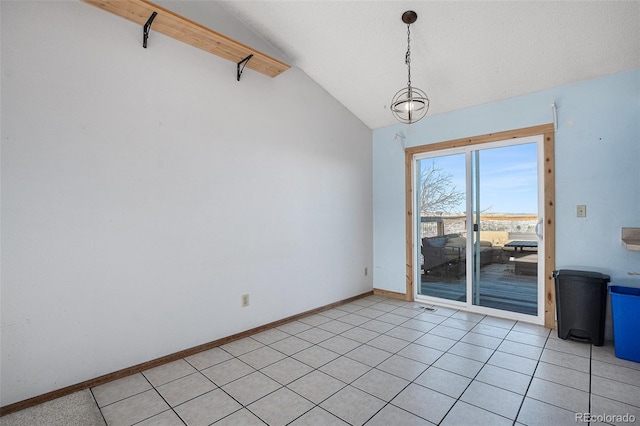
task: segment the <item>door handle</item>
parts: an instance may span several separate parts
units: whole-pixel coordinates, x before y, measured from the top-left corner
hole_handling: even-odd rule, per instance
[[[536,224],[535,228],[535,232],[538,238],[539,238],[542,240],[544,236],[543,229],[544,226],[543,225],[544,220],[543,218],[539,218]]]

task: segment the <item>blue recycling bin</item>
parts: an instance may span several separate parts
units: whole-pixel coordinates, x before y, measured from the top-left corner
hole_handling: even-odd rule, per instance
[[[609,293],[611,297],[615,353],[616,357],[622,359],[640,362],[640,288],[617,286],[609,286]]]

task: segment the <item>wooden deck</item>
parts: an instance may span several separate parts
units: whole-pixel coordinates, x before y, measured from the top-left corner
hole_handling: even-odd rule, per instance
[[[481,269],[480,286],[480,306],[488,307],[531,315],[537,315],[537,276],[516,274],[513,262],[509,263],[493,263],[485,266]],[[427,296],[443,298],[448,300],[465,301],[466,295],[465,275],[458,277],[449,270],[441,274],[436,273],[423,275],[420,294]]]

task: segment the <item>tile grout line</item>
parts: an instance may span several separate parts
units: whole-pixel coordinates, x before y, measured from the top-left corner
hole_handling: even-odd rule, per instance
[[[385,408],[390,405],[406,412],[412,415],[428,421],[428,420],[414,413],[408,411],[401,407],[398,407],[390,402],[394,399],[410,386],[410,385],[415,383],[415,379],[412,380],[407,380],[409,382],[387,402],[386,400],[384,405],[370,417],[365,421],[363,425],[365,425],[375,417],[379,413]],[[395,355],[403,358],[410,359],[403,356],[397,353],[404,349],[410,345],[415,343],[415,341],[421,338],[429,332],[425,332],[422,336],[417,339],[412,340],[400,350],[392,354],[393,357]],[[413,319],[417,316],[422,314],[420,313],[409,318],[404,322],[400,324],[395,325],[393,328],[386,332],[379,335],[385,335],[390,331],[396,328],[400,327],[405,323],[412,319]],[[416,378],[428,370],[434,363],[430,363],[424,371],[419,374]],[[395,375],[395,374],[380,370],[380,371],[405,380],[404,378]],[[376,367],[381,364],[387,360],[383,360],[371,369],[377,369]],[[442,356],[447,352],[443,352],[443,354],[439,356],[436,361]],[[422,313],[424,313],[426,309],[422,308]],[[365,392],[369,394],[368,392],[364,391]]]
[[[134,424],[134,425],[150,419],[157,415],[170,410],[174,412],[180,421],[182,421],[186,426],[186,422],[182,418],[174,409],[171,405],[158,390],[142,372],[141,373],[142,375],[152,387],[152,388],[161,399],[166,403],[169,408],[169,410],[165,410],[150,416],[135,423]],[[171,382],[166,382],[169,383]]]
[[[450,353],[450,351],[456,344],[461,342],[463,338],[467,335],[483,320],[488,316],[483,314],[483,318],[479,321],[469,330],[464,330],[466,331],[464,335],[455,341],[457,342],[445,351],[432,362],[422,374],[427,371],[432,367],[439,368],[434,366],[435,363],[445,355],[449,354],[476,361],[478,361],[471,358],[464,356]],[[494,353],[497,352],[497,346],[495,349],[491,349],[492,353],[486,361],[484,361],[483,365],[470,381],[468,385],[465,388],[455,400],[455,401],[447,411],[442,418],[438,424],[440,424],[447,416],[451,411],[455,405],[459,402],[461,397],[476,379],[477,376],[480,372],[484,366],[486,366],[489,360]],[[457,310],[449,316],[444,317],[445,319],[434,327],[433,328],[440,326],[450,327],[442,323],[448,319],[451,319],[457,313],[462,311]],[[420,385],[419,383],[415,383],[415,379],[409,384],[414,383],[418,386],[421,386],[438,393],[446,396],[451,397],[451,396],[430,388]],[[493,412],[481,407],[476,407],[480,409],[502,417],[504,417],[497,413],[493,413]],[[507,330],[511,331],[515,325],[515,323]],[[467,343],[474,346],[483,347],[472,343]],[[506,336],[502,338],[502,342],[506,341]],[[443,370],[453,374],[458,374],[447,370]],[[436,334],[433,334],[434,336],[443,337]],[[427,331],[424,335],[430,334]],[[454,326],[449,328],[455,328]],[[457,317],[453,319],[458,319]],[[466,321],[465,319],[461,321]],[[466,343],[465,341],[461,343]],[[490,349],[489,347],[485,349]],[[466,377],[465,375],[461,377]],[[415,413],[410,413],[415,415]],[[476,406],[471,404],[469,405]],[[391,404],[391,402],[388,403]]]
[[[588,404],[588,413],[592,413],[592,408],[591,404],[592,394],[593,360],[593,346],[590,342],[589,359],[589,383]],[[589,426],[591,425],[591,420],[589,420],[588,425]]]
[[[220,419],[216,420],[216,422],[234,414],[243,409],[247,409],[251,414],[256,415],[250,409],[224,390],[222,387],[228,385],[228,384],[241,379],[255,372],[261,372],[257,369],[238,358],[241,356],[259,349],[261,348],[254,349],[242,354],[238,356],[231,354],[230,352],[219,346],[215,347],[220,349],[232,357],[233,358],[228,359],[204,368],[201,370],[191,364],[186,358],[181,358],[196,370],[193,374],[200,374],[212,383],[217,388],[199,395],[198,395],[188,400],[182,402],[175,406],[178,407],[203,395],[216,391],[214,390],[219,390],[225,393],[229,397],[238,403],[242,407],[232,412]],[[201,372],[206,369],[223,363],[234,359],[239,361],[255,370],[254,372],[246,374],[235,379],[230,382],[225,384],[221,386],[217,384],[211,379]],[[187,424],[185,420],[176,412],[174,407],[164,398],[153,384],[152,385],[142,372],[141,373],[150,384],[152,387],[168,405],[171,411],[173,411],[183,424]],[[261,399],[282,388],[282,384],[279,388],[269,393],[258,399]],[[167,384],[188,376],[191,374],[170,381],[159,386]],[[260,342],[253,338],[264,347],[269,346]],[[140,421],[148,420],[149,419],[144,419]],[[247,336],[247,338],[251,338],[251,336]],[[257,415],[256,417],[262,421]],[[252,403],[256,401],[252,401]]]
[[[483,365],[474,376],[469,383],[456,399],[456,400],[449,409],[444,415],[439,424],[444,420],[451,411],[456,404],[461,400],[461,398],[467,390],[476,379],[478,375],[487,364],[488,366],[488,362],[491,358],[498,350],[499,346],[506,340],[507,332],[499,345],[495,348],[491,354],[483,364]],[[471,405],[488,412],[495,414],[499,416],[504,417],[497,413],[490,411],[485,408],[476,406],[472,404],[467,403]],[[457,342],[460,342],[462,338],[463,338],[471,332],[475,326],[472,329],[467,331]],[[446,354],[452,349],[454,345],[441,355],[438,359],[439,359]],[[486,314],[482,319],[476,323],[476,327],[483,320],[488,316]],[[508,329],[510,333],[513,329],[513,328],[517,322],[516,322]],[[514,425],[516,421],[514,418],[513,423]],[[456,313],[461,311],[459,309]],[[518,413],[516,413],[516,419]],[[464,401],[463,401],[461,402],[468,403]],[[484,383],[483,381],[479,383]],[[436,360],[434,363],[438,361]],[[451,354],[454,355],[456,354]],[[458,373],[453,373],[456,374]],[[524,401],[524,396],[523,399]]]
[[[408,380],[396,375],[392,373],[387,372],[383,370],[377,370],[385,373],[399,378],[408,381],[408,383],[388,401],[385,401],[385,404],[378,410],[371,415],[362,425],[365,425],[374,418],[374,417],[388,406],[390,405],[401,410],[406,412],[412,415],[425,420],[425,421],[429,421],[415,413],[413,413],[395,405],[390,402],[394,399],[410,386],[412,384],[416,384],[417,386],[421,386],[415,382],[415,378],[412,380]],[[410,345],[415,343],[415,340],[417,340],[429,333],[425,331],[422,336],[417,339],[408,342],[408,344],[403,347],[400,351],[397,351],[390,356],[398,356],[410,360],[410,359],[403,356],[397,353],[404,349]],[[401,327],[403,324],[421,314],[420,312],[412,317],[407,317],[406,321],[400,324],[394,325],[394,327],[386,332],[378,334],[381,336],[396,328]],[[384,360],[378,363],[376,366],[372,367],[370,371],[377,368],[377,367],[391,357],[389,357]],[[419,374],[416,378],[428,370],[434,364],[430,363],[424,371]],[[443,352],[434,362],[434,363],[442,356],[447,352]],[[374,397],[377,397],[365,391],[362,391]],[[424,307],[421,312],[423,313],[425,312]],[[387,312],[388,313],[392,313],[394,310]],[[444,318],[449,318],[448,316]],[[361,344],[365,345],[366,343]],[[381,350],[383,349],[377,348]]]
[[[393,325],[393,327],[387,331],[382,333],[364,328],[366,330],[368,330],[378,334],[377,336],[364,342],[356,342],[360,344],[355,348],[343,354],[339,354],[339,357],[345,357],[356,362],[361,362],[347,356],[347,354],[365,345],[386,352],[388,352],[383,349],[372,346],[366,344],[372,341],[381,336],[386,336],[388,332],[399,327],[404,323],[398,324],[389,323],[383,320],[379,320],[378,318],[386,314],[391,313],[400,307],[397,307],[390,311],[379,311],[383,313],[373,318],[365,317],[369,320],[359,325],[355,325],[348,323],[344,323],[354,326],[348,330],[345,330],[345,332],[362,326],[367,323],[375,320],[380,322],[384,322],[388,324]],[[370,368],[364,373],[359,376],[350,383],[346,383],[339,379],[332,376],[329,376],[345,384],[345,386],[330,395],[321,402],[322,403],[348,386],[351,386],[358,390],[363,392],[373,397],[382,400],[374,395],[353,385],[354,382],[365,375],[369,373],[373,370],[377,370],[382,372],[404,380],[407,380],[394,374],[382,370],[378,370],[376,367],[383,363],[392,356],[396,355],[401,356],[396,353],[398,352],[393,353],[389,352],[390,356],[381,361],[374,366],[367,364],[361,363],[365,365]],[[381,400],[385,402],[382,407],[371,415],[363,424],[363,425],[367,423],[381,411],[387,406],[391,404],[391,401],[387,401]],[[410,385],[414,381],[409,381],[392,399],[394,398]],[[401,350],[413,343],[413,341],[407,341],[402,339],[398,339],[408,342]],[[374,310],[376,308],[370,308],[376,304],[373,304],[363,308],[364,309],[370,309]],[[339,417],[336,414],[329,412],[333,415],[343,421],[347,422],[346,420]],[[350,313],[351,314],[357,314],[361,309]],[[316,406],[326,411],[326,410],[318,404]],[[407,321],[415,317],[407,317]],[[342,332],[333,336],[341,336]],[[298,418],[302,416],[307,413],[303,413]],[[341,319],[337,318],[335,320],[339,321]],[[323,365],[323,366],[333,361],[333,360]],[[387,337],[393,337],[392,335]],[[413,413],[409,414],[417,415]],[[321,372],[321,373],[328,374],[323,372]],[[317,369],[318,371],[320,367]]]
[[[362,342],[356,341],[347,337],[342,336],[342,334],[352,329],[360,327],[368,322],[372,321],[381,316],[392,311],[385,312],[378,316],[374,318],[367,317],[363,316],[368,320],[362,324],[356,325],[342,321],[340,321],[340,317],[341,318],[348,315],[355,314],[363,309],[374,309],[369,307],[376,304],[372,304],[361,309],[348,313],[347,314],[337,318],[332,318],[332,320],[339,321],[345,324],[351,325],[352,327],[345,331],[341,333],[332,333],[335,335],[312,345],[311,347],[316,346],[330,351],[338,354],[338,357],[316,368],[312,366],[308,366],[314,369],[306,374],[295,380],[294,381],[298,380],[310,374],[315,371],[319,371],[322,367],[342,357],[352,360],[355,362],[361,362],[351,358],[347,356],[347,354],[365,345],[369,342],[385,334],[386,333],[380,333],[373,331],[379,335],[366,341],[367,342]],[[320,404],[327,400],[349,386],[351,386],[375,398],[377,398],[376,396],[369,393],[352,385],[355,381],[367,374],[376,368],[376,366],[384,362],[384,360],[372,367],[368,364],[361,363],[366,366],[370,368],[367,371],[356,378],[349,383],[347,383],[338,378],[334,377],[330,375],[329,376],[343,383],[345,386],[334,392],[325,398],[317,404],[310,400],[314,405],[314,407],[307,411],[301,414],[295,419],[288,423],[289,424],[295,421],[317,407],[318,408],[323,410],[329,413],[335,417],[347,423],[347,420],[343,419],[335,414],[323,408]],[[319,345],[319,344],[332,338],[338,336],[348,339],[360,344],[354,348],[343,354],[341,354],[332,350]],[[379,412],[390,403],[385,401],[385,404],[369,418],[362,424],[366,424],[369,421]],[[304,396],[299,394],[293,390],[289,389],[293,392],[302,397],[306,399]],[[320,373],[327,374],[321,370]],[[319,328],[320,323],[319,325],[313,327]],[[394,325],[393,329],[399,325]],[[404,387],[409,386],[410,382]],[[288,389],[287,385],[283,385]],[[375,348],[381,350],[383,349],[377,348]],[[298,360],[296,361],[303,362]]]
[[[482,368],[476,374],[470,381],[466,388],[464,389],[460,395],[452,405],[448,411],[446,412],[441,421],[444,420],[455,404],[459,401],[460,401],[460,398],[476,378]],[[437,368],[439,367],[434,367],[434,364],[441,358],[451,350],[455,344],[445,351],[432,362],[427,367],[420,375],[427,371],[427,370],[432,367]],[[455,312],[448,316],[443,316],[444,319],[440,323],[435,325],[432,329],[437,327],[441,325],[445,327],[450,327],[448,326],[441,324],[448,319],[451,319],[456,313],[460,312],[460,310],[456,310]],[[385,403],[385,404],[378,412],[379,412],[386,407],[386,406],[391,405],[418,417],[422,418],[422,417],[416,414],[403,409],[402,407],[398,407],[395,405],[390,402],[392,401],[389,401]],[[402,389],[404,390],[405,389],[412,384],[414,384],[418,386],[424,387],[418,383],[415,383],[415,379],[413,379]],[[471,329],[466,331],[464,335],[455,341],[457,343],[461,342],[461,339],[465,336],[470,333],[473,328]],[[491,357],[497,350],[497,348],[492,350],[493,351],[490,357],[483,364],[483,368],[486,364],[487,366],[488,361]],[[450,397],[450,396],[433,389],[425,387],[425,390],[426,389],[439,393],[446,396]],[[492,413],[498,415],[502,417],[504,417],[497,413],[494,413],[481,407],[476,407],[478,408]],[[515,325],[517,323],[515,323],[507,330],[511,331]],[[473,360],[473,359],[465,357],[460,355],[452,354],[453,355],[454,355]],[[419,314],[406,320],[405,323],[410,319],[412,319],[421,314]],[[406,347],[410,344],[415,343],[416,338],[414,341],[408,342],[410,343],[404,347]],[[397,325],[393,328],[401,327],[403,323]],[[503,343],[506,340],[506,334],[502,339]],[[404,358],[401,354],[400,356],[397,352],[392,355],[396,355]],[[475,323],[474,327],[479,324],[482,320],[481,320],[476,323]],[[377,411],[368,421],[367,422],[371,420],[377,413]],[[429,332],[425,332],[422,336],[429,334]],[[439,337],[444,337],[434,334],[432,335]],[[484,315],[482,319],[486,318],[488,316]],[[395,397],[394,395],[394,398],[402,392],[401,390]],[[450,372],[450,373],[454,374],[458,374],[456,373]],[[425,309],[423,309],[423,314],[425,311]],[[430,349],[434,349],[436,348],[432,348]],[[387,333],[382,333],[385,334]],[[447,371],[449,370],[444,370]],[[479,382],[482,383],[484,382]],[[474,404],[469,404],[472,405]],[[515,424],[515,419],[514,422]]]
[[[261,371],[263,369],[257,369],[238,358],[242,356],[262,348],[257,348],[242,354],[236,356],[228,352],[224,348],[220,348],[228,353],[234,358],[231,359],[236,359],[254,369],[254,371],[243,376],[239,377],[224,385],[225,386],[236,381],[256,372],[259,372],[280,385],[278,388],[245,405],[226,392],[220,385],[219,388],[221,390],[239,404],[242,408],[233,412],[222,418],[217,420],[214,424],[244,409],[248,411],[262,422],[267,425],[269,425],[261,417],[250,409],[249,406],[250,405],[265,398],[281,389],[285,388],[293,392],[297,395],[303,398],[313,404],[313,407],[306,411],[302,413],[292,421],[295,421],[297,418],[306,414],[317,406],[320,406],[312,401],[296,392],[290,389],[285,385],[282,384]],[[269,345],[263,343],[255,339],[252,339],[260,343],[265,347],[268,347],[286,356],[280,360],[274,362],[261,368],[265,368],[283,360],[289,358],[293,359],[306,365],[312,369],[312,371],[300,377],[304,377],[317,369],[291,356],[318,345],[300,338],[298,338],[306,342],[311,343],[311,346],[289,355],[285,353],[273,348]],[[310,328],[302,331],[296,334],[292,334],[287,332],[282,331],[290,336],[279,340],[283,340],[290,337],[295,337],[296,335],[313,328],[317,328],[314,326],[310,326]],[[272,344],[277,342],[278,341],[272,342]],[[252,336],[247,336],[250,338]],[[305,323],[303,324],[310,325]]]
[[[334,336],[328,338],[320,341],[316,343],[310,342],[298,337],[300,339],[311,344],[311,346],[289,355],[276,349],[271,348],[270,344],[268,345],[258,341],[260,343],[265,347],[268,347],[281,353],[286,356],[280,360],[274,362],[261,368],[265,368],[276,363],[288,358],[294,359],[294,360],[303,364],[313,369],[304,375],[297,378],[289,384],[306,376],[307,376],[315,371],[319,371],[320,368],[339,358],[344,355],[330,350],[319,345],[319,344],[341,334],[332,333]],[[264,422],[264,420],[251,410],[248,406],[268,396],[281,389],[285,388],[289,390],[304,399],[310,402],[313,406],[308,410],[300,414],[299,416],[292,420],[292,422],[298,418],[306,414],[312,410],[317,407],[324,410],[329,412],[319,405],[343,389],[351,384],[345,382],[330,375],[329,376],[341,382],[346,385],[341,388],[328,396],[319,403],[316,404],[315,402],[310,400],[304,396],[293,390],[288,387],[288,384],[285,385],[282,384],[261,371],[263,369],[257,369],[252,366],[247,364],[256,371],[253,372],[259,372],[263,374],[273,380],[281,386],[277,389],[264,395],[256,400],[245,406],[245,405],[236,400],[243,408],[247,410],[254,415],[259,419]],[[330,351],[338,355],[338,357],[326,362],[318,367],[315,367],[297,359],[292,356],[295,354],[311,348],[314,347],[319,347],[326,350]],[[321,324],[314,326],[307,323],[302,322],[305,324],[310,326],[310,328],[306,330],[301,331],[296,334],[292,334],[287,332],[283,332],[289,334],[289,337],[294,337],[303,332],[315,328],[319,328],[318,325],[323,325]],[[238,357],[254,351],[261,348],[257,348],[247,352],[238,356],[230,354],[233,358],[237,359],[241,362],[245,362]],[[242,378],[247,376],[248,374],[231,381],[231,383]],[[334,413],[328,412],[332,415],[337,418],[344,421],[344,420],[334,414]],[[365,344],[364,343],[356,342],[359,343],[359,347]],[[236,412],[228,414],[225,418],[235,413]],[[226,393],[222,387],[219,387],[222,391]],[[359,326],[352,326],[352,329]],[[328,374],[321,371],[319,373]],[[270,343],[272,344],[277,342],[277,341]],[[230,394],[229,396],[235,400]],[[223,350],[225,348],[220,348]],[[283,338],[282,340],[287,338]],[[219,419],[219,421],[223,419]]]
[[[98,404],[97,400],[93,391],[93,388],[89,388],[89,390],[95,403],[96,403],[96,407],[97,407],[103,420],[105,425],[107,425],[107,422],[102,411],[102,409]]]
[[[340,357],[345,357],[354,361],[360,362],[349,357],[346,355],[356,349],[366,345],[379,350],[386,352],[388,352],[383,349],[373,346],[367,345],[367,343],[381,336],[394,337],[392,336],[387,336],[387,333],[392,330],[399,327],[403,324],[411,319],[415,318],[418,314],[412,317],[405,317],[407,318],[404,322],[399,324],[387,323],[386,321],[378,319],[379,317],[392,312],[402,306],[399,306],[390,311],[383,312],[382,314],[374,318],[367,317],[368,321],[359,325],[355,325],[348,323],[344,323],[354,326],[350,329],[344,331],[346,332],[354,328],[360,327],[368,322],[375,320],[383,322],[394,326],[386,332],[381,333],[369,329],[379,335],[364,342],[358,342],[359,346],[343,354],[337,354],[340,356],[337,359]],[[399,378],[405,380],[404,378],[388,372],[382,370],[378,370],[376,367],[383,363],[392,356],[396,355],[405,358],[397,353],[400,351],[393,353],[389,352],[391,355],[378,363],[374,366],[367,364],[362,363],[370,369],[349,383],[344,382],[341,380],[332,376],[329,376],[345,384],[345,386],[325,398],[323,401],[315,405],[318,407],[326,411],[320,404],[347,387],[347,386],[351,386],[358,390],[363,392],[375,398],[380,399],[376,396],[372,394],[353,385],[355,381],[367,374],[373,370],[377,370],[382,372]],[[392,405],[396,407],[395,405],[391,404],[391,401],[387,401],[381,400],[385,402],[381,408],[372,414],[363,424],[367,423],[388,405]],[[414,382],[413,380],[407,380],[408,382],[392,399],[398,395]],[[416,339],[413,341],[407,341],[403,339],[398,339],[408,343],[401,349],[401,350],[413,343]],[[339,417],[335,414],[330,412],[329,413],[341,420],[346,422],[346,420]],[[414,413],[411,413],[399,407],[402,410],[415,416],[422,418]],[[368,306],[363,308],[364,309],[375,309],[370,307],[376,305],[374,304]],[[355,314],[361,310],[363,310],[359,309],[348,314]],[[334,336],[341,336],[342,333],[336,334],[334,332]],[[328,364],[334,360],[324,363],[323,366]],[[298,418],[302,416],[307,413],[302,413]],[[315,346],[319,346],[320,341],[319,343],[313,345]],[[319,370],[322,366],[314,370],[314,371]],[[426,371],[430,366],[430,365],[424,370]],[[334,319],[339,321],[339,318]],[[328,374],[321,371],[321,373]],[[330,340],[326,339],[322,341]],[[428,333],[423,333],[424,335]],[[331,350],[326,348],[324,349]]]
[[[528,392],[530,388],[541,360],[545,348],[550,338],[550,331],[545,339],[545,343],[542,348],[540,355],[536,361],[536,365],[532,373],[530,378],[529,383],[525,392],[521,403],[516,414],[516,418],[514,421],[514,426],[516,422],[518,417],[519,416],[525,401],[527,397]]]
[[[451,410],[460,399],[464,393],[471,385],[476,379],[478,375],[484,366],[489,365],[488,362],[495,353],[500,351],[498,349],[500,345],[498,345],[495,349],[491,349],[492,353],[487,360],[483,362],[483,366],[475,375],[471,380],[467,386],[461,393],[454,403],[444,416],[443,419],[444,420]],[[517,343],[521,343],[521,342],[506,339],[508,335],[511,331],[518,331],[513,329],[519,321],[515,321],[510,328],[504,328],[502,329],[508,330],[507,334],[501,339],[501,344],[506,341]],[[473,328],[481,323],[488,315],[483,315],[483,318],[479,321],[475,323],[474,327],[469,330],[466,330],[466,332],[461,338],[456,340],[456,344],[462,342],[463,343],[468,343],[461,340],[467,335],[472,332]],[[451,348],[453,348],[454,344],[446,351],[435,360],[429,366],[425,371],[432,367],[437,368],[439,367],[434,367],[435,362],[436,362],[447,353],[450,353]],[[523,399],[517,412],[514,420],[512,421],[514,425],[517,421],[517,417],[520,411],[520,409],[526,397],[526,392],[522,395]],[[469,404],[483,410],[507,419],[507,418],[498,413],[496,413],[485,408],[476,406],[474,404],[468,403]],[[447,319],[453,318],[453,316],[457,313],[462,311],[458,310],[446,318],[443,322]],[[476,361],[475,359],[464,356],[451,353],[453,355],[454,355]],[[512,392],[517,394],[518,393],[496,386],[498,388],[507,391]],[[482,383],[491,386],[495,386],[495,385],[485,383],[479,380],[478,383]],[[538,360],[542,357],[542,350],[544,350],[544,345],[543,345],[540,356],[539,355]],[[535,369],[532,373],[531,378],[529,383],[531,383]],[[545,345],[549,338],[549,333],[545,340]],[[480,347],[483,347],[472,343],[467,344]],[[442,325],[446,327],[450,326],[443,325],[442,322],[435,327]],[[529,346],[536,346],[531,344],[522,343]],[[439,391],[427,388],[436,392],[441,393]],[[520,355],[511,354],[515,356],[519,356]],[[484,336],[484,334],[478,333],[475,334],[480,334]],[[421,385],[416,383],[416,385],[421,386]],[[530,334],[530,333],[523,332],[523,333]],[[458,374],[456,373],[450,372],[453,374]],[[496,337],[494,336],[488,336],[491,337]],[[458,319],[457,317],[453,319]],[[467,321],[462,319],[461,319],[463,321]],[[443,337],[442,335],[438,337]],[[489,347],[485,349],[490,349]],[[442,394],[448,396],[450,395]],[[497,328],[501,328],[503,327],[499,327]],[[424,334],[428,334],[428,332]],[[504,352],[508,354],[510,353]],[[454,328],[456,327],[451,327]],[[437,336],[439,335],[434,335]],[[447,371],[449,370],[444,370]]]

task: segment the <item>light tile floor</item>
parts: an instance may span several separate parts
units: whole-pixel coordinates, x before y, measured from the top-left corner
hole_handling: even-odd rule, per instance
[[[640,425],[640,363],[616,359],[611,341],[602,347],[557,339],[557,333],[538,326],[438,307],[431,313],[423,305],[375,296],[370,296],[189,357],[96,387],[91,390],[107,425],[348,425],[577,425],[576,412],[606,416],[603,423],[622,424],[631,416]]]

